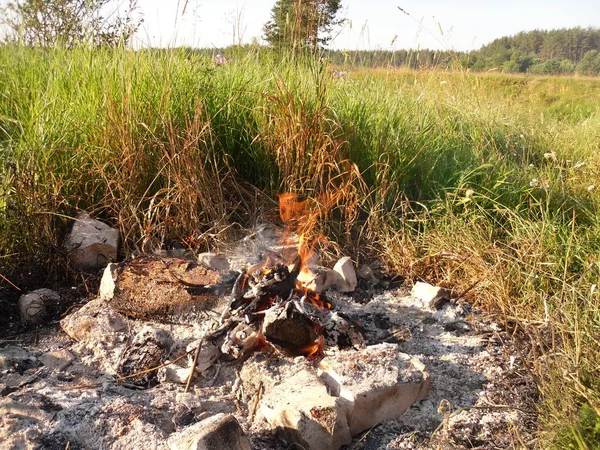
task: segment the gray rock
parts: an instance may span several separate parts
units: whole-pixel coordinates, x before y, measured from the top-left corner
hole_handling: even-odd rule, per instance
[[[75,359],[74,355],[67,349],[61,349],[43,354],[39,358],[42,364],[52,370],[62,371],[68,367]]]
[[[178,392],[175,398],[177,403],[183,405],[197,413],[202,412],[203,410],[203,406],[201,401],[197,395],[193,393],[189,392]]]
[[[171,434],[166,442],[170,450],[251,450],[250,443],[234,416],[222,414],[217,414],[185,428],[179,432]]]
[[[230,263],[228,259],[225,255],[208,252],[199,254],[197,259],[199,264],[201,264],[210,269],[221,271],[226,271],[230,269]]]
[[[128,329],[127,319],[125,317],[111,309],[106,302],[100,299],[96,299],[91,301],[78,310],[61,320],[61,326],[65,333],[75,340],[97,342],[111,341],[111,337],[121,333]]]

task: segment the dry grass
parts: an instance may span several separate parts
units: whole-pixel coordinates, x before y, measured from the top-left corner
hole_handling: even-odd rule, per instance
[[[82,207],[121,229],[124,255],[151,251],[167,239],[177,239],[200,251],[232,240],[239,230],[276,217],[276,195],[290,191],[306,201],[305,235],[326,236],[319,244],[332,255],[345,251],[357,259],[376,258],[410,279],[443,284],[527,335],[533,349],[529,357],[542,393],[540,443],[541,447],[593,448],[600,438],[595,430],[600,404],[600,316],[596,286],[600,284],[598,213],[597,129],[600,125],[600,103],[582,95],[594,80],[543,80],[537,83],[439,72],[364,73],[348,80],[332,80],[319,62],[241,53],[235,63],[217,67],[208,59],[182,52],[74,51],[43,52],[5,46],[0,49],[0,84],[6,88],[0,101],[0,275],[11,275],[22,260],[39,260],[54,268],[70,218]]]

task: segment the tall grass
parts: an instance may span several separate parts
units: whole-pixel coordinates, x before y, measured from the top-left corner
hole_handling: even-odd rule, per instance
[[[30,258],[52,261],[76,208],[85,208],[121,229],[124,254],[150,251],[166,238],[179,239],[200,250],[231,239],[243,229],[275,214],[275,195],[288,190],[316,199],[329,212],[318,228],[358,258],[379,258],[391,268],[410,277],[447,285],[497,316],[532,342],[528,363],[538,378],[542,396],[540,446],[593,448],[597,443],[600,406],[600,314],[598,305],[599,263],[598,208],[600,103],[584,93],[600,89],[600,80],[482,76],[440,72],[354,72],[349,80],[332,80],[322,62],[292,56],[283,58],[257,51],[237,54],[235,61],[218,67],[211,59],[182,50],[133,52],[121,49],[91,51],[84,49],[46,51],[7,46],[0,48],[0,246],[0,274],[8,274],[18,261]]]

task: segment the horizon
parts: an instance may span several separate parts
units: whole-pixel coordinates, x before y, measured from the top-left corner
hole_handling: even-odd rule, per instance
[[[428,0],[421,2],[414,0],[399,2],[384,0],[369,4],[363,0],[342,0],[341,16],[348,20],[335,35],[327,49],[332,50],[414,50],[422,49],[467,52],[476,50],[497,39],[527,31],[577,28],[597,28],[600,23],[600,8],[595,7],[592,0],[571,1],[559,0],[542,1],[494,0],[482,5],[475,0],[457,1]],[[275,0],[253,0],[250,8],[248,0],[210,0],[201,4],[200,0],[180,0],[168,3],[157,0],[139,0],[137,12],[144,20],[135,36],[134,43],[135,48],[187,47],[198,48],[224,48],[234,45],[254,43],[267,44],[262,37],[262,27],[270,18]]]

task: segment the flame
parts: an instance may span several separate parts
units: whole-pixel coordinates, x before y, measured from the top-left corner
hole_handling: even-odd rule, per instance
[[[279,207],[280,217],[284,224],[287,224],[307,216],[309,208],[308,207],[308,200],[304,200],[302,201],[298,200],[298,195],[293,193],[285,193],[283,194],[279,194]]]
[[[251,301],[257,301],[254,311],[257,316],[261,312],[271,308],[281,301],[299,301],[307,305],[309,304],[321,310],[332,309],[334,305],[326,299],[325,295],[315,292],[311,284],[315,279],[315,274],[309,269],[309,262],[314,253],[314,243],[315,237],[313,230],[319,219],[325,215],[322,211],[323,205],[319,205],[315,200],[300,200],[297,194],[288,193],[279,195],[279,211],[281,219],[285,225],[285,231],[282,242],[286,242],[285,236],[298,235],[298,248],[289,257],[292,261],[283,261],[285,265],[274,264],[269,257],[263,262],[247,268],[240,283],[241,290],[259,288],[261,293]],[[292,349],[286,347],[286,351],[312,358],[323,356],[324,340],[322,326],[317,320],[313,318],[315,329],[320,335],[316,341],[304,347]],[[256,336],[252,336],[252,347],[266,346],[267,339],[259,332]],[[277,285],[281,281],[285,282],[286,277],[294,277],[286,279],[295,284]],[[275,290],[269,291],[270,286],[275,286]],[[282,290],[277,286],[284,286]]]
[[[299,200],[299,195],[292,193],[279,194],[279,209],[280,217],[286,228],[288,234],[296,233],[299,237],[298,248],[298,255],[300,258],[300,272],[303,273],[302,279],[310,279],[312,274],[308,268],[308,263],[313,255],[315,246],[308,241],[311,234],[319,214],[315,209],[310,206],[309,200]]]

